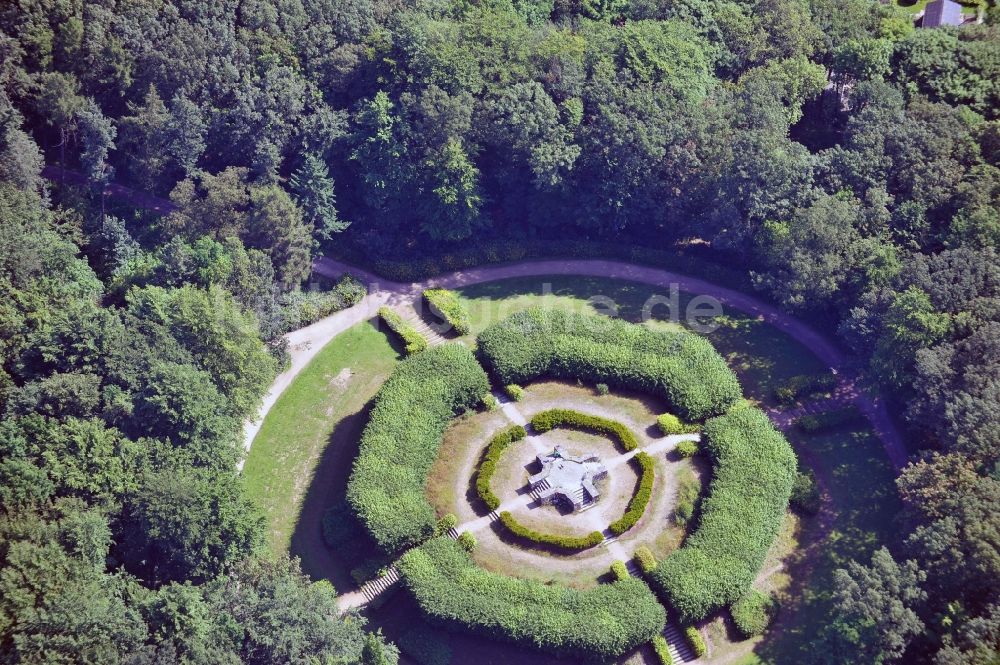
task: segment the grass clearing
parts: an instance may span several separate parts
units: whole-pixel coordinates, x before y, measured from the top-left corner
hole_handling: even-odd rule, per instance
[[[369,321],[352,327],[326,345],[282,394],[267,415],[253,443],[243,471],[248,492],[264,511],[268,522],[268,545],[271,552],[277,554],[289,551],[300,521],[312,521],[312,515],[305,516],[305,510],[322,512],[327,506],[310,506],[320,483],[313,481],[321,477],[323,486],[346,483],[364,418],[359,417],[400,357],[398,349]],[[301,556],[305,565],[314,553],[292,548],[292,553]],[[318,471],[321,464],[332,468],[334,477]],[[307,528],[318,530],[318,519]],[[340,474],[345,477],[342,483],[335,482]]]

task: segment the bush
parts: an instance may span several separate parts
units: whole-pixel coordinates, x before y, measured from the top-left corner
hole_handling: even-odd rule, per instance
[[[479,348],[485,362],[502,383],[524,383],[541,376],[604,382],[613,387],[634,389],[662,396],[688,421],[697,421],[722,412],[741,398],[741,391],[735,375],[707,340],[692,333],[679,330],[656,330],[623,321],[599,316],[545,309],[533,308],[515,314],[487,328],[479,337]]]
[[[700,449],[697,441],[689,440],[685,440],[678,443],[676,447],[677,454],[682,458],[690,458],[696,455]]]
[[[624,562],[616,560],[611,565],[610,569],[615,580],[620,581],[627,579],[630,575]]]
[[[550,546],[557,549],[569,551],[576,551],[591,548],[603,542],[604,538],[601,532],[595,531],[583,536],[567,536],[538,532],[518,522],[510,512],[504,511],[499,514],[500,522],[512,535],[535,544]]]
[[[853,406],[843,408],[834,410],[816,415],[809,415],[803,416],[797,419],[796,424],[803,432],[811,433],[836,428],[846,424],[858,421],[863,417],[859,410]]]
[[[459,522],[457,516],[452,513],[448,513],[438,520],[436,525],[434,534],[435,536],[447,534],[449,531],[457,526]]]
[[[487,411],[496,411],[499,407],[499,403],[496,397],[491,393],[486,393],[482,398],[482,403],[484,407]]]
[[[424,495],[426,480],[446,427],[456,413],[477,405],[489,386],[486,374],[467,348],[458,344],[445,344],[401,361],[377,394],[368,423],[361,437],[359,454],[355,460],[347,491],[347,497],[356,515],[378,544],[388,553],[397,552],[422,541],[433,533],[436,520],[434,511]]]
[[[497,509],[500,505],[500,499],[493,492],[489,484],[504,451],[510,444],[523,439],[526,435],[525,429],[519,425],[513,425],[502,430],[493,436],[490,441],[483,459],[477,471],[476,482],[477,494],[491,511]]]
[[[595,387],[595,391],[597,395],[601,396],[605,396],[609,394],[610,390],[608,384],[604,383],[597,383]]]
[[[397,565],[404,584],[428,619],[442,626],[545,651],[562,657],[605,661],[614,659],[636,648],[661,633],[665,625],[665,612],[644,582],[634,577],[584,590],[571,589],[560,585],[508,577],[478,568],[464,550],[451,539],[436,538],[404,554]]]
[[[401,651],[420,665],[449,665],[452,660],[452,651],[445,641],[445,636],[430,628],[421,627],[411,629],[402,634],[397,642]]]
[[[648,547],[644,545],[639,547],[635,550],[634,555],[642,572],[645,574],[651,573],[656,568],[657,564],[656,558]]]
[[[655,466],[653,458],[646,453],[640,451],[632,458],[640,465],[641,473],[638,489],[632,497],[623,516],[609,525],[609,529],[616,535],[621,535],[630,529],[637,523],[644,513],[651,497],[655,473]]]
[[[379,308],[378,313],[380,317],[393,332],[398,335],[404,344],[405,350],[408,355],[412,355],[428,348],[428,343],[425,337],[418,332],[415,328],[408,323],[397,313],[388,307],[384,306]]]
[[[661,432],[664,436],[681,434],[685,432],[685,427],[681,420],[676,416],[668,413],[657,416],[657,424]]]
[[[744,595],[755,578],[782,523],[796,473],[796,458],[789,445],[763,412],[755,408],[741,405],[721,416],[708,421],[704,428],[704,446],[714,463],[713,476],[707,497],[702,501],[701,514],[698,527],[687,539],[684,546],[661,562],[651,577],[651,581],[678,613],[683,624],[699,620],[718,608],[731,604]]]
[[[793,484],[790,500],[790,505],[799,512],[810,516],[815,515],[819,512],[821,505],[821,498],[814,474],[810,468],[805,471],[798,473]]]
[[[516,384],[510,384],[505,387],[505,391],[509,398],[516,402],[520,402],[525,395],[525,389]]]
[[[638,446],[638,440],[632,431],[619,422],[598,416],[591,415],[568,409],[552,409],[536,413],[531,420],[531,425],[539,433],[547,432],[554,428],[565,427],[593,432],[610,437],[618,443],[625,452],[635,450]]]
[[[471,330],[471,322],[468,312],[456,293],[445,289],[428,289],[423,292],[423,297],[433,313],[448,322],[458,335],[468,335]]]
[[[468,552],[472,552],[478,545],[476,538],[471,532],[465,531],[458,536],[457,542]]]
[[[699,658],[705,655],[707,651],[707,646],[701,634],[695,626],[687,626],[684,631],[685,637],[690,647],[696,658]]]
[[[763,634],[773,619],[777,611],[777,602],[769,596],[756,590],[751,590],[730,607],[730,613],[737,628],[744,637],[748,638]]]
[[[832,390],[836,387],[836,376],[831,373],[809,375],[798,375],[791,377],[775,388],[774,393],[776,400],[781,404],[786,406],[794,404],[801,398]]]
[[[281,296],[278,301],[278,311],[273,324],[263,320],[261,327],[264,335],[268,338],[275,338],[287,332],[298,329],[316,322],[336,312],[357,305],[367,294],[367,287],[356,279],[349,275],[345,275],[328,291],[292,291]]]
[[[674,665],[674,659],[670,653],[668,644],[665,638],[661,635],[656,635],[652,641],[652,646],[659,663],[662,665]]]

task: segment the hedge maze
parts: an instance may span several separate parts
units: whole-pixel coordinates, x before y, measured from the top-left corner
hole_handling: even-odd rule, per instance
[[[620,656],[663,632],[666,615],[653,589],[685,624],[732,604],[748,630],[759,628],[766,610],[749,590],[785,515],[796,474],[795,454],[764,413],[745,404],[735,374],[707,341],[688,332],[654,330],[615,319],[531,308],[490,326],[478,339],[479,362],[464,345],[448,344],[416,353],[400,363],[378,393],[349,482],[348,501],[362,523],[387,554],[403,554],[396,565],[405,585],[427,618],[443,626],[581,659],[609,660]],[[461,542],[435,535],[435,512],[425,496],[427,478],[449,421],[460,412],[480,406],[491,388],[485,365],[495,383],[522,397],[520,386],[540,378],[576,379],[650,393],[664,398],[677,416],[662,424],[665,433],[688,429],[705,420],[700,449],[713,462],[713,474],[697,528],[681,547],[659,563],[643,547],[636,553],[650,585],[627,575],[585,591],[501,575],[477,567],[469,553],[475,538]],[[640,443],[632,431],[615,421],[566,409],[554,409],[536,414],[531,424],[538,433],[567,426],[609,436],[625,451],[636,450]],[[527,433],[516,425],[494,433],[476,473],[476,492],[491,511],[502,505],[489,484],[503,452]],[[655,461],[640,450],[631,462],[641,471],[638,486],[623,516],[608,526],[618,536],[637,524],[652,499]],[[602,542],[601,532],[562,540],[522,526],[508,511],[499,515],[504,527],[519,538],[570,551]],[[431,294],[436,309],[451,319],[462,318],[445,294]]]

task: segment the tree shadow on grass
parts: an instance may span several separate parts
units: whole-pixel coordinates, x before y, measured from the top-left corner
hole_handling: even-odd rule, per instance
[[[290,553],[301,558],[303,571],[314,579],[327,579],[341,592],[356,586],[350,570],[358,566],[377,567],[375,562],[384,558],[363,528],[355,522],[352,533],[335,555],[324,541],[322,522],[325,511],[329,508],[345,502],[347,484],[354,460],[357,455],[361,436],[374,400],[370,400],[358,411],[343,418],[331,434],[304,498],[291,539]]]

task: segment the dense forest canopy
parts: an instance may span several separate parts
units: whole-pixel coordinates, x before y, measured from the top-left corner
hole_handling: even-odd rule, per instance
[[[803,316],[837,324],[842,341],[856,351],[868,379],[900,402],[918,454],[900,478],[906,535],[891,551],[845,568],[838,582],[839,614],[818,639],[816,655],[834,662],[996,663],[1000,645],[1000,13],[991,5],[981,25],[916,30],[907,12],[870,0],[24,0],[0,3],[0,481],[0,657],[6,662],[298,662],[320,654],[337,662],[395,663],[395,651],[354,617],[339,620],[329,585],[310,585],[294,561],[270,561],[261,555],[263,524],[236,474],[241,428],[283,362],[280,334],[360,298],[359,285],[348,280],[323,293],[301,289],[321,248],[409,260],[498,239],[533,244],[566,237],[668,249],[698,242],[720,261],[741,267],[764,294]],[[110,181],[170,200],[168,215],[152,214],[101,195]],[[74,177],[41,178],[42,165],[66,167]]]

